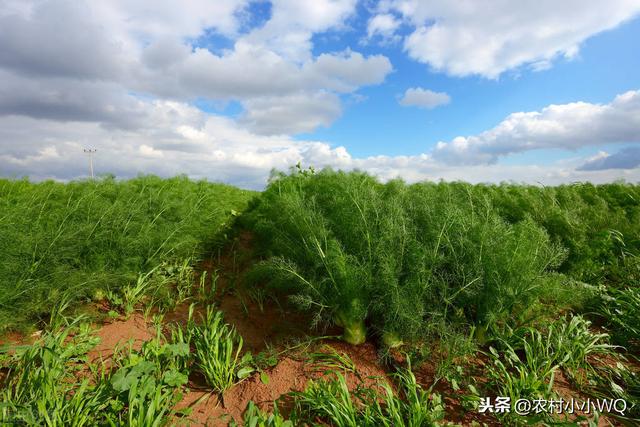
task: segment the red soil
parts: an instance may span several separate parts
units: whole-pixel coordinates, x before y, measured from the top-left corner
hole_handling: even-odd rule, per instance
[[[283,357],[275,367],[265,371],[269,378],[268,384],[264,384],[257,373],[225,392],[221,398],[205,391],[197,390],[190,391],[185,395],[178,408],[192,407],[192,412],[184,421],[197,426],[226,426],[232,418],[239,424],[248,403],[252,401],[263,410],[272,410],[274,401],[292,391],[302,391],[310,379],[318,379],[326,373],[317,366],[304,359],[300,360],[294,357]],[[345,374],[349,388],[353,389],[359,385],[366,387],[375,387],[377,383],[385,378],[387,373],[377,362],[376,351],[374,345],[368,343],[358,347],[335,341],[328,343],[334,350],[349,356],[356,366],[357,374],[349,373]]]
[[[102,360],[106,362],[111,358],[116,348],[123,348],[131,343],[133,349],[140,349],[143,343],[154,338],[154,331],[148,324],[143,316],[138,313],[134,313],[129,319],[117,320],[106,324],[99,328],[96,334],[100,339],[100,343],[93,349],[88,354],[90,362],[98,362]]]

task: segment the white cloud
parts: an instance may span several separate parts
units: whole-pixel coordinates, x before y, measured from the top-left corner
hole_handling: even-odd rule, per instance
[[[344,93],[355,91],[362,86],[381,83],[393,67],[386,57],[379,55],[373,55],[366,57],[359,53],[348,50],[344,52],[320,54],[317,58],[301,64],[290,62],[266,48],[239,41],[235,45],[233,50],[218,56],[205,49],[196,49],[183,60],[169,66],[169,70],[146,69],[141,72],[135,83],[137,90],[180,99],[198,97],[245,100],[253,97],[290,95],[303,91],[324,91],[328,90]]]
[[[638,142],[640,93],[630,92],[605,105],[577,103],[547,107],[539,112],[513,114],[493,130],[439,145],[433,152],[410,156],[353,157],[345,148],[318,141],[298,140],[290,135],[329,125],[343,112],[342,98],[362,101],[361,86],[381,84],[393,69],[388,57],[364,54],[351,50],[318,54],[313,49],[314,36],[325,31],[346,31],[356,10],[356,0],[273,1],[271,16],[257,28],[245,29],[248,0],[192,0],[185,2],[138,0],[89,1],[55,0],[7,1],[0,3],[0,175],[66,179],[87,176],[88,162],[82,148],[97,148],[95,171],[128,178],[142,172],[168,176],[187,172],[191,177],[226,181],[245,187],[262,188],[272,168],[283,170],[296,163],[367,170],[385,179],[401,176],[408,180],[439,179],[481,181],[510,179],[549,183],[588,179],[598,182],[620,177],[638,181],[640,167],[606,168],[616,157],[612,153],[596,168],[588,158],[546,166],[487,165],[508,154],[544,147],[573,148],[611,142]],[[424,51],[420,40],[405,45],[411,55],[453,74],[477,73],[489,76],[525,63],[540,69],[549,66],[556,55],[576,56],[580,40],[629,16],[630,4],[616,1],[596,18],[578,7],[574,26],[555,24],[554,15],[534,9],[530,25],[520,12],[506,14],[508,22],[496,22],[491,7],[478,11],[475,3],[426,2],[387,0],[367,28],[374,37],[396,37],[399,25],[411,24],[430,41],[430,26],[453,38],[444,44],[450,53]],[[221,104],[233,100],[244,108],[237,119],[203,112],[188,103],[197,98]],[[447,95],[415,87],[405,93],[403,104],[431,107],[446,100]],[[226,40],[224,46],[199,47],[194,41],[211,32]],[[542,37],[532,29],[545,27],[564,29],[555,36]],[[504,44],[504,37],[522,26],[511,47]],[[476,37],[474,50],[464,44],[465,37]],[[469,34],[460,31],[469,20]],[[510,11],[511,2],[501,6]]]
[[[587,171],[577,170],[578,166],[584,159],[575,159],[568,162],[562,161],[547,165],[505,165],[501,164],[493,165],[447,165],[434,160],[427,154],[412,156],[380,156],[352,160],[352,166],[359,169],[368,171],[385,180],[396,178],[401,178],[409,182],[415,182],[427,180],[434,181],[463,181],[473,183],[490,183],[511,182],[532,184],[555,185],[566,183],[588,181],[594,183],[602,183],[611,182],[618,179],[623,179],[629,182],[640,182],[640,168],[624,170],[609,170]]]
[[[414,26],[414,31],[405,39],[404,46],[411,58],[430,65],[434,69],[456,76],[479,75],[495,79],[504,71],[528,64],[538,69],[548,68],[553,60],[559,57],[571,58],[576,56],[583,41],[600,32],[611,29],[640,13],[640,3],[636,0],[562,0],[534,0],[517,1],[499,0],[477,1],[421,0],[388,0],[382,2],[379,8],[382,13],[393,11],[400,13],[407,22]]]
[[[98,25],[97,18],[87,3],[68,1],[46,1],[33,6],[30,13],[0,14],[0,66],[12,70],[21,75],[56,77],[69,77],[85,79],[105,79],[121,75],[129,57],[122,51],[121,41],[116,37],[112,37],[107,29]]]
[[[83,151],[84,147],[98,149],[94,159],[96,174],[111,173],[122,178],[135,176],[140,173],[152,173],[169,176],[186,173],[191,177],[223,181],[249,188],[262,188],[273,168],[285,170],[299,161],[321,167],[329,165],[350,167],[352,158],[343,147],[332,147],[325,143],[314,141],[298,141],[286,135],[263,136],[250,131],[233,119],[204,113],[196,108],[180,102],[158,101],[139,101],[145,125],[123,129],[108,129],[96,122],[65,122],[21,116],[0,116],[0,176],[20,176],[27,175],[36,180],[49,178],[66,179],[86,177],[88,173],[88,160]],[[20,144],[11,144],[7,141],[20,141]]]
[[[93,11],[109,29],[128,34],[142,41],[148,41],[167,36],[196,37],[200,35],[203,29],[213,29],[225,35],[232,36],[237,33],[240,23],[238,17],[240,12],[249,5],[250,0],[186,0],[178,3],[172,0],[111,0],[98,2],[88,2]],[[73,3],[81,3],[74,0]]]
[[[328,127],[341,113],[340,99],[336,95],[329,93],[300,93],[295,95],[258,98],[253,98],[242,104],[246,111],[240,122],[246,125],[251,130],[259,134],[269,135],[274,134],[292,134],[310,132],[319,126]]]
[[[626,147],[613,154],[609,154],[601,151],[597,155],[590,158],[582,165],[578,167],[578,170],[585,171],[595,171],[611,169],[632,169],[640,167],[640,147]]]
[[[503,121],[494,128],[476,135],[466,137],[460,136],[449,142],[439,142],[433,152],[434,159],[451,164],[493,164],[501,157],[511,154],[546,148],[573,149],[604,144],[628,142],[640,143],[640,91],[630,91],[617,96],[609,104],[594,104],[583,102],[547,106],[540,111],[512,113]]]
[[[110,82],[71,79],[56,77],[50,78],[41,77],[37,79],[18,76],[0,69],[0,115],[22,115],[37,118],[57,120],[65,122],[72,121],[94,121],[109,127],[134,127],[144,125],[145,113],[137,99],[126,94],[124,90],[120,85]]]
[[[528,165],[446,164],[433,155],[353,157],[344,147],[334,147],[324,142],[299,140],[283,135],[264,136],[250,131],[232,119],[208,114],[181,102],[136,100],[145,125],[111,129],[94,122],[64,122],[20,116],[0,116],[0,169],[3,176],[21,176],[28,174],[34,179],[70,179],[88,176],[88,160],[82,148],[98,148],[95,158],[95,173],[112,173],[121,178],[134,176],[140,173],[152,173],[167,176],[185,173],[192,177],[228,182],[247,188],[262,189],[272,169],[285,170],[298,162],[318,168],[330,166],[347,170],[358,169],[367,171],[385,179],[401,177],[410,182],[422,180],[463,180],[471,182],[492,182],[509,181],[550,184],[577,181],[607,182],[619,178],[635,181],[640,181],[640,168],[593,170],[581,167],[587,159],[577,158],[544,166]],[[20,141],[20,144],[10,144],[6,141]]]
[[[358,86],[371,85],[382,83],[387,75],[392,71],[392,66],[388,58],[382,55],[373,55],[366,57],[359,53],[347,50],[337,54],[323,54],[319,55],[316,61],[307,67],[311,75],[319,81],[323,81],[324,86],[340,92],[349,92],[354,91]]]
[[[311,59],[311,50],[312,46],[311,39],[314,33],[325,31],[343,26],[345,21],[355,13],[357,0],[315,0],[311,2],[307,2],[296,0],[273,0],[272,5],[272,15],[270,20],[261,28],[255,30],[245,37],[247,41],[253,44],[266,46],[285,59],[300,63]]]
[[[399,104],[403,106],[413,106],[430,109],[443,105],[449,104],[451,100],[450,96],[446,93],[442,92],[437,92],[427,89],[417,87],[407,89],[401,99],[399,99]]]
[[[370,18],[367,25],[367,37],[371,39],[378,36],[385,42],[391,42],[396,41],[400,38],[395,33],[401,24],[401,21],[392,14],[388,13],[384,13],[378,14]]]
[[[145,144],[141,144],[143,145],[140,145],[139,150],[140,154],[144,157],[151,157],[160,158],[164,156],[163,152]]]
[[[241,33],[242,19],[250,0],[193,0],[183,3],[145,0],[97,2],[62,0],[34,0],[0,5],[0,74],[4,78],[0,85],[5,97],[0,102],[0,114],[20,114],[48,119],[113,121],[131,122],[131,108],[136,108],[125,95],[132,92],[155,98],[188,101],[203,99],[223,102],[234,100],[255,108],[245,112],[257,129],[310,131],[309,124],[328,125],[328,120],[337,118],[342,107],[335,105],[337,94],[354,92],[364,85],[379,84],[392,69],[389,59],[380,55],[365,56],[351,50],[313,55],[311,41],[315,32],[340,29],[355,10],[355,0],[321,0],[308,5],[295,1],[273,1],[271,16],[263,26]],[[316,109],[307,107],[298,112],[302,125],[284,128],[279,117],[270,125],[267,116],[258,117],[257,105],[264,105],[264,100],[288,100],[302,93],[325,102]],[[191,44],[197,38],[211,32],[229,37],[234,42],[231,48],[211,51]],[[309,117],[302,117],[303,111],[309,111]]]
[[[143,64],[151,70],[160,70],[166,72],[173,66],[180,64],[188,59],[191,53],[191,48],[177,38],[167,37],[160,37],[146,46],[142,52],[141,59]]]

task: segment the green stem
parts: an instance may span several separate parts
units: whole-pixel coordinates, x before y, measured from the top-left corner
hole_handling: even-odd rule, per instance
[[[404,344],[403,340],[394,332],[390,332],[388,331],[383,333],[382,340],[385,345],[389,348],[396,348],[401,346]]]
[[[343,336],[343,340],[350,344],[354,345],[358,345],[363,344],[366,340],[366,328],[363,320],[358,321],[345,323],[343,326],[344,330]]]

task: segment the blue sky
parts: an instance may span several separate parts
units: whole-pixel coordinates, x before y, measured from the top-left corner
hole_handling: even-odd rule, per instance
[[[366,170],[382,179],[401,177],[409,181],[434,179],[500,182],[504,180],[551,184],[576,181],[640,180],[640,3],[634,0],[519,1],[453,2],[442,0],[318,0],[308,4],[294,0],[190,0],[186,6],[169,1],[138,1],[6,0],[0,4],[0,175],[63,180],[81,178],[88,174],[82,148],[97,148],[96,169],[125,178],[140,173],[183,174],[255,188],[263,187],[271,169],[285,169],[298,162],[315,166]]]
[[[382,53],[389,57],[394,66],[394,72],[387,77],[384,85],[364,88],[358,92],[367,98],[365,102],[350,103],[342,116],[328,128],[322,128],[303,137],[332,141],[348,147],[355,156],[368,156],[382,153],[390,155],[413,155],[421,153],[439,141],[448,141],[459,135],[472,135],[494,126],[512,112],[538,110],[550,104],[562,104],[577,101],[596,103],[607,103],[619,93],[640,88],[640,19],[636,18],[614,29],[594,36],[583,43],[578,57],[570,60],[563,59],[557,60],[549,70],[535,71],[525,68],[507,72],[496,80],[477,76],[451,77],[409,59],[397,44],[381,47],[373,44],[359,49],[370,54]],[[396,100],[408,87],[428,87],[435,91],[448,93],[452,99],[451,104],[429,110],[401,107]],[[350,33],[348,37],[322,44],[330,51],[358,45],[358,33]],[[559,153],[545,153],[544,157],[564,155]],[[587,151],[597,151],[597,146]]]

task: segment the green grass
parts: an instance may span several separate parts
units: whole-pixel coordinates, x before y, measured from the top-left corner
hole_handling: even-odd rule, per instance
[[[206,243],[211,241],[230,218],[232,211],[241,211],[254,193],[221,184],[190,180],[185,177],[166,179],[150,176],[124,181],[107,178],[91,181],[76,181],[65,184],[51,181],[35,183],[24,180],[0,180],[0,333],[15,329],[26,328],[48,318],[50,307],[68,293],[77,301],[100,297],[110,291],[118,293],[129,284],[129,297],[136,298],[136,281],[162,262],[174,260],[178,262],[202,253]]]
[[[353,390],[349,390],[345,376],[339,372],[329,372],[328,375],[316,381],[310,381],[304,391],[291,393],[294,403],[294,408],[291,417],[295,425],[304,425],[312,421],[321,421],[333,426],[348,427],[371,426],[422,427],[434,426],[444,417],[444,406],[439,395],[423,388],[417,383],[409,362],[409,367],[398,371],[394,376],[398,387],[397,393],[386,381],[380,381],[377,388],[367,388],[359,385]]]
[[[0,424],[61,426],[125,425],[138,426],[156,426],[168,424],[166,418],[176,402],[175,388],[181,385],[166,381],[168,371],[147,359],[149,353],[126,353],[122,358],[116,357],[117,368],[108,371],[105,367],[87,365],[87,353],[98,341],[79,319],[58,330],[46,332],[39,341],[19,351],[10,357],[9,372],[2,388],[0,411]]]
[[[607,293],[602,296],[602,302],[597,308],[601,316],[611,330],[614,341],[619,345],[624,346],[630,350],[637,350],[640,346],[640,288],[636,287],[623,289],[612,289]]]
[[[104,410],[106,402],[99,397],[106,387],[101,387],[94,393],[89,393],[88,379],[77,381],[74,375],[75,370],[85,359],[86,353],[98,342],[85,330],[78,330],[77,325],[73,324],[56,332],[48,333],[35,345],[20,349],[11,358],[10,369],[0,395],[0,422],[34,424],[43,419],[47,420],[45,425],[92,425],[93,413]],[[72,338],[71,332],[76,332]]]
[[[366,388],[361,385],[352,390],[349,389],[344,372],[326,371],[326,376],[316,381],[310,381],[304,391],[287,394],[293,401],[293,409],[288,419],[281,415],[276,401],[272,413],[260,410],[252,401],[248,404],[243,417],[244,426],[271,427],[301,425],[330,425],[338,427],[384,426],[405,427],[426,427],[438,425],[444,415],[444,406],[439,395],[423,388],[418,384],[414,375],[410,368],[401,370],[395,375],[398,391],[396,392],[387,382],[381,381],[377,384],[377,388]],[[354,362],[348,361],[348,366]]]
[[[210,387],[215,391],[222,393],[252,373],[253,369],[249,364],[251,357],[249,352],[245,358],[242,354],[243,339],[233,328],[224,322],[222,312],[215,310],[212,306],[208,306],[198,325],[192,317],[193,310],[191,309],[186,333],[190,343],[194,348],[194,357],[196,369],[201,372]]]
[[[252,401],[250,401],[243,415],[242,425],[249,427],[294,427],[292,420],[286,420],[280,413],[276,404],[273,411],[270,413],[262,410]],[[232,427],[236,427],[239,425],[233,421],[228,424]]]

